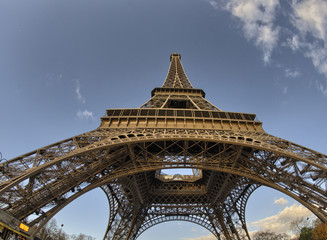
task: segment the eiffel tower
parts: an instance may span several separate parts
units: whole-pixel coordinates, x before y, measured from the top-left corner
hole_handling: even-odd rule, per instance
[[[168,74],[162,86],[154,89],[149,100],[139,108],[131,109],[108,109],[97,129],[50,145],[25,154],[0,164],[0,205],[2,216],[9,216],[30,226],[29,233],[32,238],[60,210],[77,198],[95,188],[101,188],[107,196],[110,210],[107,228],[103,239],[127,240],[136,239],[146,230],[157,224],[173,220],[193,222],[207,229],[218,239],[250,239],[245,217],[245,207],[252,192],[261,186],[266,186],[277,190],[291,197],[306,207],[322,221],[327,223],[327,156],[315,151],[266,133],[254,114],[223,111],[205,99],[205,92],[201,89],[194,88],[188,79],[181,64],[181,54],[173,53],[170,57],[170,65]]]

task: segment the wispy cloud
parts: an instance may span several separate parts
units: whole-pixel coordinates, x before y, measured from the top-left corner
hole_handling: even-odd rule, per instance
[[[287,44],[283,44],[287,46],[288,46],[294,51],[298,50],[301,46],[303,44],[301,44],[299,36],[296,34],[293,35],[289,38],[287,38],[286,43]]]
[[[291,5],[293,12],[291,16],[291,22],[298,32],[293,35],[291,39],[288,40],[289,46],[294,50],[301,49],[304,53],[305,56],[311,59],[314,66],[319,72],[327,77],[327,1],[323,0],[304,0],[302,1],[294,0]],[[327,95],[327,89],[323,86],[327,84],[327,80],[324,85],[320,83],[316,85],[319,91],[321,91],[325,95]]]
[[[82,95],[80,89],[80,81],[78,79],[74,79],[74,80],[76,83],[75,94],[76,92],[76,98],[80,103],[84,103],[86,102],[84,97]]]
[[[216,237],[213,235],[207,235],[209,236],[204,236],[193,238],[184,238],[184,240],[216,240]]]
[[[280,198],[276,200],[275,199],[274,204],[276,204],[282,206],[287,204],[288,202],[288,200],[283,198]]]
[[[305,0],[301,1],[295,0],[292,3],[292,7],[294,12],[292,16],[293,23],[299,31],[303,36],[309,33],[313,35],[315,38],[325,40],[327,35],[326,31],[327,17],[327,2],[324,0]]]
[[[276,215],[265,218],[261,220],[250,223],[249,226],[253,226],[261,228],[259,229],[265,231],[269,230],[276,233],[281,233],[288,232],[290,227],[290,223],[294,220],[312,215],[312,213],[307,209],[301,205],[293,204],[295,205],[289,206],[291,207],[286,207]]]
[[[277,233],[290,233],[290,223],[296,219],[308,217],[312,215],[310,211],[301,205],[293,204],[292,206],[286,207],[281,211],[275,215],[253,222],[249,223],[247,227],[257,227],[261,231],[269,231]],[[182,240],[216,240],[215,236],[213,234],[199,237],[189,238],[185,238]],[[283,205],[287,204],[288,202],[285,198],[280,198],[276,200],[275,199],[274,204]],[[249,233],[252,235],[256,232],[254,231]]]
[[[277,45],[279,38],[279,34],[280,28],[274,24],[276,13],[279,6],[279,0],[231,0],[227,1],[211,0],[207,2],[209,2],[214,8],[218,9],[218,4],[220,3],[223,9],[227,10],[235,17],[240,20],[243,31],[245,36],[249,41],[253,41],[255,45],[263,51],[263,59],[266,64],[270,62],[272,52]]]
[[[324,85],[323,83],[317,81],[316,84],[317,88],[320,92],[326,96],[327,96],[327,80]]]
[[[290,47],[294,50],[300,49],[304,51],[305,56],[311,58],[313,64],[317,69],[321,73],[327,76],[327,1],[323,0],[304,0],[302,1],[294,0],[291,5],[292,8],[291,21],[293,25],[297,31],[288,41]]]
[[[300,72],[296,70],[292,70],[287,68],[286,70],[285,68],[285,76],[289,78],[295,78],[300,76],[301,75]]]
[[[208,2],[214,9],[218,10],[220,6],[218,2],[216,1],[218,0],[206,0],[206,2]]]
[[[294,0],[283,3],[289,5],[281,10],[280,3],[283,1],[277,0],[203,0],[210,4],[215,9],[224,10],[230,12],[233,17],[239,21],[243,33],[246,39],[251,42],[263,52],[263,60],[265,64],[270,63],[273,51],[277,49],[280,54],[284,51],[278,47],[278,42],[282,46],[290,47],[294,52],[298,51],[311,60],[313,65],[318,73],[322,74],[326,77],[325,81],[321,80],[322,83],[316,84],[318,90],[327,96],[327,93],[327,76],[327,0]],[[301,75],[298,71],[292,71],[288,68],[284,74],[288,78],[295,78]],[[276,22],[277,14],[283,15],[284,19]],[[283,14],[286,10],[287,14]]]
[[[85,110],[83,111],[79,110],[76,115],[78,115],[76,116],[80,119],[92,120],[94,119],[94,115],[93,112],[87,111],[89,110]]]

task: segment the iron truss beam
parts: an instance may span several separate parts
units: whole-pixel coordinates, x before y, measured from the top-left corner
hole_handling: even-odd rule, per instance
[[[1,182],[1,206],[12,215],[22,220],[33,214],[39,214],[31,223],[36,224],[46,220],[56,212],[71,201],[75,195],[100,186],[109,186],[112,181],[130,176],[129,181],[134,183],[132,189],[134,190],[132,204],[124,213],[128,216],[138,211],[138,217],[144,209],[151,209],[152,204],[164,204],[168,205],[173,203],[188,204],[193,202],[210,203],[219,206],[217,212],[210,213],[221,218],[210,216],[217,221],[221,219],[228,219],[228,222],[211,223],[209,214],[202,221],[203,225],[217,236],[221,234],[231,236],[243,231],[247,234],[244,214],[246,201],[253,189],[261,185],[272,187],[287,194],[300,202],[307,207],[321,219],[326,222],[326,163],[326,156],[279,139],[265,134],[250,135],[246,133],[234,135],[228,132],[216,132],[198,131],[198,136],[183,131],[184,135],[172,135],[177,132],[163,129],[157,131],[145,129],[125,134],[111,135],[109,139],[104,137],[103,133],[93,142],[81,148],[71,144],[71,151],[57,151],[50,160],[47,150],[42,147],[43,156],[33,154],[12,160],[2,165],[7,171],[2,171],[2,177],[9,180]],[[206,179],[199,180],[198,186],[206,187],[205,194],[171,194],[165,185],[152,177],[158,169],[174,168],[172,167],[195,168],[206,170]],[[116,224],[116,229],[126,229],[126,224],[132,224],[131,219],[127,221],[122,212],[119,218],[121,222],[117,225],[118,213],[114,219],[109,221],[110,230]],[[116,189],[115,197],[109,203],[117,208],[118,201],[122,196],[129,197],[125,191],[118,194]],[[7,173],[12,166],[16,168],[19,164],[22,173],[15,178]],[[134,222],[135,228],[129,233],[138,237],[137,231],[144,231],[140,225]],[[194,189],[195,183],[175,183],[181,187]],[[180,216],[176,211],[168,219],[164,213],[159,219],[170,220],[172,216]],[[152,194],[159,191],[166,191],[163,197],[158,194]],[[29,167],[28,163],[37,161],[38,165]],[[214,178],[211,185],[207,186],[212,173]],[[145,222],[149,219],[148,213],[143,212]],[[185,218],[188,221],[197,222],[194,217]],[[240,184],[247,180],[252,180],[247,184]],[[54,145],[48,148],[52,153]],[[116,183],[121,187],[127,184]],[[143,208],[142,201],[148,208]],[[209,226],[203,223],[210,221]],[[64,143],[60,142],[57,149]],[[26,165],[21,163],[26,159]],[[148,189],[149,183],[153,188]],[[124,202],[125,207],[130,205]],[[150,222],[145,226],[151,226]]]

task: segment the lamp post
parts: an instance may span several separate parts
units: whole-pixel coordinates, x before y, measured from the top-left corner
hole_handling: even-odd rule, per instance
[[[61,237],[62,229],[64,225],[65,224],[61,224],[61,227],[59,233],[59,240],[61,240]]]

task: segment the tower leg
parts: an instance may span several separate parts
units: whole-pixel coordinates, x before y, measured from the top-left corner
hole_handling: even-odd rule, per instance
[[[112,239],[108,237],[111,236],[112,238],[113,233],[112,229],[115,224],[113,224],[119,222],[119,214],[118,216],[119,210],[119,203],[115,194],[111,186],[109,185],[104,185],[106,186],[102,186],[101,188],[105,193],[107,195],[109,206],[109,218],[107,227],[106,232],[104,236],[103,240],[108,239]]]
[[[128,237],[130,230],[132,227],[133,220],[130,209],[126,208],[125,209],[125,210],[120,207],[118,213],[115,217],[113,222],[112,222],[108,228],[107,234],[106,235],[104,239],[107,240],[116,240],[129,239]]]
[[[224,220],[224,215],[222,211],[216,208],[212,208],[211,211],[209,210],[206,212],[209,214],[209,218],[216,231],[216,233],[218,228],[224,236],[226,240],[233,240],[233,239],[230,234]],[[220,234],[217,233],[217,237],[216,235],[217,239],[220,239]],[[210,212],[212,213],[209,213]]]
[[[240,218],[239,210],[238,210],[235,206],[228,210],[225,208],[223,220],[224,220],[224,224],[229,233],[229,234],[233,240],[235,239],[237,240],[248,239],[250,240],[251,239],[249,235],[246,227],[244,222],[243,224]],[[229,214],[232,213],[233,215]]]

